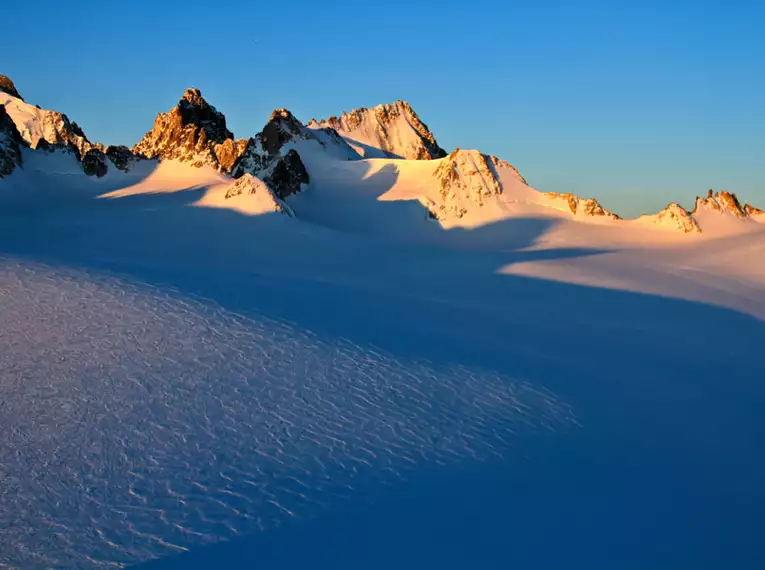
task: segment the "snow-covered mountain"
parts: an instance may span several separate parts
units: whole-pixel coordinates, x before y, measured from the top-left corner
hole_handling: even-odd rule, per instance
[[[427,231],[427,217],[436,220],[443,227],[474,227],[520,218],[580,222],[626,229],[661,230],[682,234],[716,233],[747,230],[754,221],[765,221],[763,211],[748,204],[742,206],[735,194],[723,191],[697,199],[692,213],[673,203],[660,212],[625,221],[595,200],[570,193],[544,192],[531,187],[515,168],[504,160],[473,150],[455,149],[448,157],[408,103],[401,101],[368,109],[364,107],[321,122],[313,120],[306,126],[285,108],[275,110],[261,131],[246,139],[236,139],[227,126],[225,116],[203,98],[199,89],[188,88],[172,110],[158,115],[151,130],[134,147],[101,145],[90,141],[79,127],[63,113],[40,109],[24,101],[10,78],[0,76],[0,104],[16,130],[5,124],[0,145],[3,172],[6,176],[23,162],[23,144],[39,151],[53,149],[74,154],[86,175],[104,176],[111,167],[127,173],[142,159],[179,162],[193,168],[211,167],[230,179],[252,176],[243,186],[264,184],[281,204],[307,189],[312,197],[298,200],[294,215],[341,227],[340,214],[356,219],[349,225],[362,229],[385,226],[401,231],[402,223]],[[373,222],[383,210],[378,202],[407,202],[420,207],[421,217]],[[351,212],[346,204],[365,202],[361,211]]]
[[[370,109],[362,107],[343,114],[338,118],[333,116],[326,120],[308,122],[308,127],[314,129],[330,127],[337,131],[364,158],[397,158],[421,160],[443,158],[447,154],[438,144],[434,136],[407,102],[399,100],[392,104],[382,104]]]

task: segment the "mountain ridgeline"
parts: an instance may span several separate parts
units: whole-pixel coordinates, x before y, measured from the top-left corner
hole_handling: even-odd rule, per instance
[[[350,161],[382,160],[394,172],[408,199],[417,199],[424,207],[428,217],[445,225],[476,224],[478,220],[498,220],[522,209],[535,214],[563,216],[580,222],[630,224],[686,234],[700,234],[716,219],[765,222],[764,210],[740,202],[735,194],[723,191],[696,198],[692,212],[673,202],[660,212],[625,221],[595,200],[568,193],[541,192],[529,186],[516,168],[501,159],[472,150],[456,149],[447,154],[434,135],[406,101],[360,109],[304,124],[287,109],[275,109],[261,131],[248,138],[236,138],[229,129],[224,114],[205,100],[199,88],[186,89],[175,107],[157,116],[152,127],[135,146],[106,146],[89,140],[81,128],[63,113],[39,108],[25,101],[10,78],[0,75],[0,179],[23,169],[26,152],[66,153],[76,158],[87,176],[102,177],[110,173],[128,173],[142,161],[176,161],[194,168],[211,168],[232,179],[231,199],[244,193],[260,194],[273,201],[273,209],[294,215],[285,200],[311,186],[315,174],[344,171],[341,165]],[[415,171],[417,179],[407,178],[405,172]],[[418,165],[414,170],[406,165]]]

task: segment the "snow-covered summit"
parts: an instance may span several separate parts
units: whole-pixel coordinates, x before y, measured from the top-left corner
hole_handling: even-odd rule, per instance
[[[176,106],[168,112],[159,114],[155,120],[153,128],[133,147],[132,152],[149,158],[169,159],[190,162],[195,166],[211,166],[222,172],[229,172],[247,145],[245,140],[234,140],[233,134],[227,128],[225,116],[205,100],[198,89],[191,88],[186,90]]]
[[[701,229],[693,215],[676,203],[670,203],[665,209],[655,214],[642,216],[638,218],[638,222],[650,225],[662,229],[690,234],[694,234],[701,233]]]
[[[382,104],[370,109],[363,107],[342,114],[339,118],[333,116],[321,121],[312,120],[307,126],[312,129],[330,127],[337,131],[353,148],[366,158],[400,158],[421,160],[443,158],[448,154],[438,145],[434,136],[407,102],[399,100],[392,104]]]

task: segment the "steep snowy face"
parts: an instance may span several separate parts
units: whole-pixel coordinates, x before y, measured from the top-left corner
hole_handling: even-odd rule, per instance
[[[65,114],[49,110],[39,109],[6,92],[0,92],[0,105],[4,106],[7,113],[12,119],[24,140],[34,149],[39,148],[43,142],[49,145],[71,146],[75,148],[80,158],[92,149],[102,150],[102,145],[89,141],[80,127],[69,119]]]
[[[701,229],[694,217],[677,203],[672,203],[659,213],[652,215],[641,216],[638,221],[646,223],[664,229],[672,231],[676,231],[688,234],[696,234],[701,233]]]
[[[311,121],[307,126],[312,129],[330,127],[336,131],[360,154],[366,158],[398,158],[424,160],[443,158],[448,154],[438,145],[434,136],[407,102],[399,100],[392,104],[379,105],[371,109],[363,107],[343,114],[338,118],[333,116],[325,121]]]
[[[176,107],[157,116],[152,130],[146,133],[142,140],[133,147],[132,152],[149,158],[172,159],[190,163],[194,166],[210,166],[222,172],[230,172],[232,168],[246,147],[247,140],[234,140],[233,135],[227,128],[224,115],[207,103],[198,89],[187,89]]]
[[[3,92],[23,101],[23,99],[17,90],[12,80],[8,77],[4,75],[0,75],[0,92]]]
[[[15,124],[2,105],[0,107],[0,178],[12,173],[17,166],[21,166],[22,162],[21,148],[24,146],[24,142],[17,129]]]
[[[582,198],[571,193],[556,193],[548,192],[543,195],[556,202],[565,204],[574,216],[580,216],[603,217],[607,219],[617,220],[621,219],[619,216],[603,208],[595,198]]]

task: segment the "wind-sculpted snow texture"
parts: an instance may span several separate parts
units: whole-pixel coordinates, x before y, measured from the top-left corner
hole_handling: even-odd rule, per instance
[[[288,323],[230,313],[215,304],[117,278],[0,259],[0,389],[4,395],[0,407],[0,529],[0,567],[103,567],[128,564],[276,526],[287,517],[309,517],[328,505],[362,490],[396,482],[418,468],[487,459],[506,453],[517,434],[556,429],[572,422],[572,411],[543,389],[484,371],[401,360],[347,341],[328,341]]]

